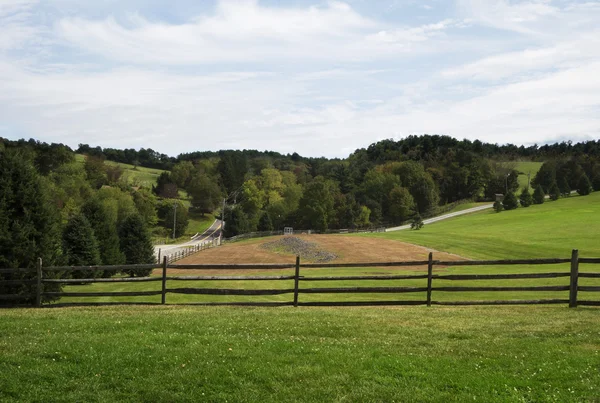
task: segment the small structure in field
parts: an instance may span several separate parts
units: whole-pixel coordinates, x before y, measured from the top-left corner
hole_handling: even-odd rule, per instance
[[[504,194],[495,194],[495,201],[502,202],[504,199]]]
[[[293,227],[284,227],[284,235],[293,235],[294,233]]]

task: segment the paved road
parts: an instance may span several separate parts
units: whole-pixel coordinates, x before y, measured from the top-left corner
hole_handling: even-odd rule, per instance
[[[161,255],[163,256],[171,254],[190,247],[191,246],[212,242],[215,238],[219,238],[221,231],[222,225],[220,220],[215,220],[213,224],[203,233],[193,238],[189,241],[181,244],[164,245],[155,245],[154,248],[155,256],[159,256],[158,255],[159,250],[161,250]]]
[[[488,209],[493,208],[493,203],[488,205],[484,205],[464,210],[435,217],[423,220],[424,224],[428,224],[443,220],[454,217],[479,211]],[[408,225],[399,226],[397,227],[387,228],[386,232],[403,230],[410,229],[410,224]]]

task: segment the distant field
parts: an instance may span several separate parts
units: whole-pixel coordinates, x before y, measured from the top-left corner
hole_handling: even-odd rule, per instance
[[[515,169],[521,173],[518,178],[520,190],[521,189],[528,186],[528,174],[530,174],[530,180],[532,181],[539,170],[543,163],[543,162],[520,161],[515,163]]]
[[[105,163],[107,165],[118,166],[124,169],[123,177],[127,179],[128,183],[149,188],[156,184],[158,178],[163,171],[164,170],[142,167],[136,167],[132,165],[107,160]],[[76,158],[77,161],[83,162],[85,157],[77,153]]]
[[[598,310],[555,307],[515,307],[297,308],[142,307],[123,306],[99,308],[0,310],[0,400],[4,402],[42,401],[195,401],[266,402],[380,401],[427,402],[594,402],[600,394]]]
[[[596,225],[600,212],[600,192],[595,192],[586,197],[574,196],[554,202],[547,201],[543,204],[500,213],[486,211],[458,217],[425,226],[421,231],[402,231],[377,234],[367,234],[363,236],[397,240],[433,248],[443,251],[477,259],[564,257],[568,257],[572,249],[579,249],[581,256],[600,257],[600,225]]]

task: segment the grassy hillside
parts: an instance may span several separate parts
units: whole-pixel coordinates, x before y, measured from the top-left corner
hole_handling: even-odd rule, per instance
[[[528,183],[528,175],[530,172],[530,178],[532,181],[544,162],[520,161],[515,163],[515,169],[521,173],[518,178],[520,188],[526,187]]]
[[[156,184],[158,178],[163,171],[164,170],[142,167],[136,167],[132,165],[106,160],[105,164],[113,166],[120,166],[123,170],[123,176],[130,184],[150,188]],[[77,153],[76,158],[77,161],[83,162],[85,157]]]
[[[0,372],[0,400],[6,402],[41,401],[230,401],[238,402],[329,401],[510,402],[514,401],[561,402],[594,401],[600,394],[600,373],[597,368],[600,339],[597,310],[536,307],[399,308],[381,309],[366,308],[256,309],[181,307],[135,307],[10,310],[0,310]]]
[[[455,253],[469,258],[486,259],[511,258],[568,257],[572,249],[579,249],[581,256],[596,257],[600,256],[600,225],[595,225],[600,215],[600,191],[584,197],[574,196],[554,202],[548,201],[542,205],[498,213],[487,211],[458,217],[428,225],[419,231],[402,231],[367,235],[399,240],[429,247],[446,252]]]

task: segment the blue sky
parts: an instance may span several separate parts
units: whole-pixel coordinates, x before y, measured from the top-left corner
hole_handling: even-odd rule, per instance
[[[417,134],[441,134],[496,143],[537,144],[566,140],[580,141],[600,138],[600,1],[555,0],[433,0],[349,1],[263,0],[179,1],[137,0],[0,0],[0,136],[10,138],[31,137],[50,142],[62,142],[75,147],[80,143],[120,148],[149,147],[171,155],[196,150],[241,149],[265,149],[311,156],[343,157],[378,140]]]

